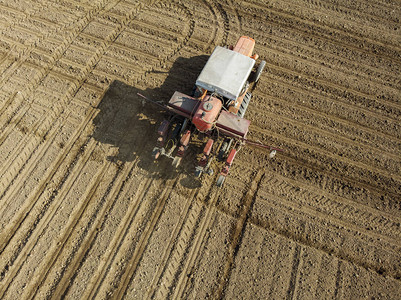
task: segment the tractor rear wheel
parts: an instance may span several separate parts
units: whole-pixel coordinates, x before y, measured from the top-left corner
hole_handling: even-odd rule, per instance
[[[196,169],[195,172],[195,176],[196,178],[200,178],[202,173],[202,171],[198,169]]]

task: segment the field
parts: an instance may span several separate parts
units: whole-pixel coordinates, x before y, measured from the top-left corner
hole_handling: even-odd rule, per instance
[[[0,299],[106,299],[178,299],[182,298],[199,299],[401,299],[401,3],[396,0],[297,0],[219,0],[173,1],[95,0],[2,0],[0,8]],[[245,117],[252,121],[248,138],[286,149],[271,160],[264,149],[243,146],[222,189],[215,187],[218,172],[199,181],[193,177],[196,156],[203,144],[195,140],[178,172],[172,170],[168,159],[154,163],[150,155],[157,138],[157,127],[164,117],[163,112],[150,105],[143,105],[138,93],[167,103],[174,91],[190,93],[197,76],[216,45],[233,45],[242,34],[256,39],[256,51],[267,63]]]

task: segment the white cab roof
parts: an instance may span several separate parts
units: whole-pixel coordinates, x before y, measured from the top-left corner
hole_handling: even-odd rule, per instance
[[[202,88],[219,94],[229,99],[234,100],[238,98],[242,89],[250,74],[255,63],[255,60],[249,57],[223,47],[217,46],[209,58],[205,66],[199,76],[196,82],[196,85]]]

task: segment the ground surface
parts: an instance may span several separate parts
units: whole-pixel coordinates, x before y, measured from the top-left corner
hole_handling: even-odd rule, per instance
[[[311,299],[316,298],[355,299],[362,298],[399,299],[401,294],[401,94],[401,4],[395,0],[285,1],[232,0],[174,1],[147,1],[2,0],[0,8],[0,299],[59,298],[140,298]],[[202,179],[202,185],[191,177],[195,156],[202,146],[195,143],[179,173],[172,172],[165,161],[154,164],[150,156],[162,113],[140,103],[137,92],[166,102],[175,90],[189,93],[207,57],[216,45],[233,44],[240,35],[249,35],[257,40],[256,52],[267,61],[266,70],[254,92],[246,117],[252,121],[249,138],[284,148],[285,152],[270,160],[267,152],[249,147],[242,148],[223,189],[214,188],[217,175]]]

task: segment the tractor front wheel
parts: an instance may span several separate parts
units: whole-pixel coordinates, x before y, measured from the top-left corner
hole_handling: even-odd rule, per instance
[[[266,63],[267,62],[263,60],[259,65],[254,77],[254,81],[255,83],[258,82],[259,79],[265,67]]]

